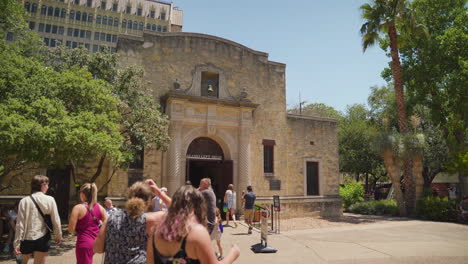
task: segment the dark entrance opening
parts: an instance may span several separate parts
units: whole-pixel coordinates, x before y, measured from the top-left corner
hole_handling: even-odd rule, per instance
[[[64,168],[51,168],[47,169],[47,173],[46,173],[49,178],[50,183],[49,184],[49,189],[47,194],[55,198],[59,214],[61,219],[66,221],[68,220],[69,206],[70,182],[70,175],[71,171],[69,167]]]
[[[209,138],[200,137],[194,140],[190,145],[187,152],[186,175],[186,180],[190,180],[194,187],[198,187],[201,179],[204,178],[211,178],[212,187],[217,199],[217,205],[222,211],[224,194],[229,184],[233,183],[233,165],[232,160],[224,160],[224,155],[221,148],[217,142]]]

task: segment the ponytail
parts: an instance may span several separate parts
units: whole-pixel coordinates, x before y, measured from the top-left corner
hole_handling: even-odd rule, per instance
[[[96,184],[94,183],[86,183],[82,185],[80,189],[80,192],[82,192],[86,198],[86,202],[88,203],[89,207],[89,208],[93,208],[94,206],[97,202],[97,194],[98,190]]]

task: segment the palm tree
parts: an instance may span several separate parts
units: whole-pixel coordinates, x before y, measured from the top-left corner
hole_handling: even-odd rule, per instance
[[[367,48],[379,41],[382,35],[388,37],[390,46],[391,62],[391,68],[394,82],[394,86],[397,106],[399,132],[404,136],[407,132],[407,124],[406,109],[404,97],[403,79],[399,54],[399,43],[397,25],[399,26],[400,32],[406,29],[411,29],[412,25],[416,25],[415,21],[409,8],[407,0],[371,0],[371,3],[363,4],[360,8],[362,12],[362,17],[365,23],[362,25],[361,30],[363,51],[365,52]],[[413,215],[416,204],[415,181],[412,172],[412,158],[404,158],[403,171],[405,187],[405,201],[406,213]]]

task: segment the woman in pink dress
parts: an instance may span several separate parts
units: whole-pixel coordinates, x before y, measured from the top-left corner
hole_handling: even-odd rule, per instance
[[[107,217],[105,210],[101,205],[97,203],[97,186],[93,183],[86,183],[80,187],[80,199],[82,203],[75,205],[71,213],[68,231],[77,233],[76,248],[76,256],[77,264],[92,264],[93,254],[94,256],[93,245],[95,240],[99,232],[99,229],[102,222],[106,221]]]

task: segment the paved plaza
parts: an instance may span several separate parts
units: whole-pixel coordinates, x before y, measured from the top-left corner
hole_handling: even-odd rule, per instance
[[[235,242],[241,247],[241,254],[236,263],[242,264],[261,263],[277,264],[312,263],[346,264],[350,263],[407,264],[419,263],[429,264],[444,263],[457,264],[468,263],[468,226],[452,223],[444,223],[414,220],[401,218],[372,217],[346,214],[344,217],[332,219],[302,218],[281,222],[284,230],[279,234],[272,234],[268,236],[268,245],[277,249],[278,253],[268,254],[255,254],[249,247],[260,242],[260,234],[257,229],[252,235],[247,235],[247,229],[245,225],[240,225],[236,228],[226,227],[223,235],[222,242],[225,251]],[[73,244],[73,239],[69,239],[59,248],[55,248],[47,259],[47,263],[57,264],[62,263],[75,263]],[[94,259],[94,263],[99,264],[102,260],[102,255],[98,254]],[[0,263],[16,263],[12,260],[0,261]]]

